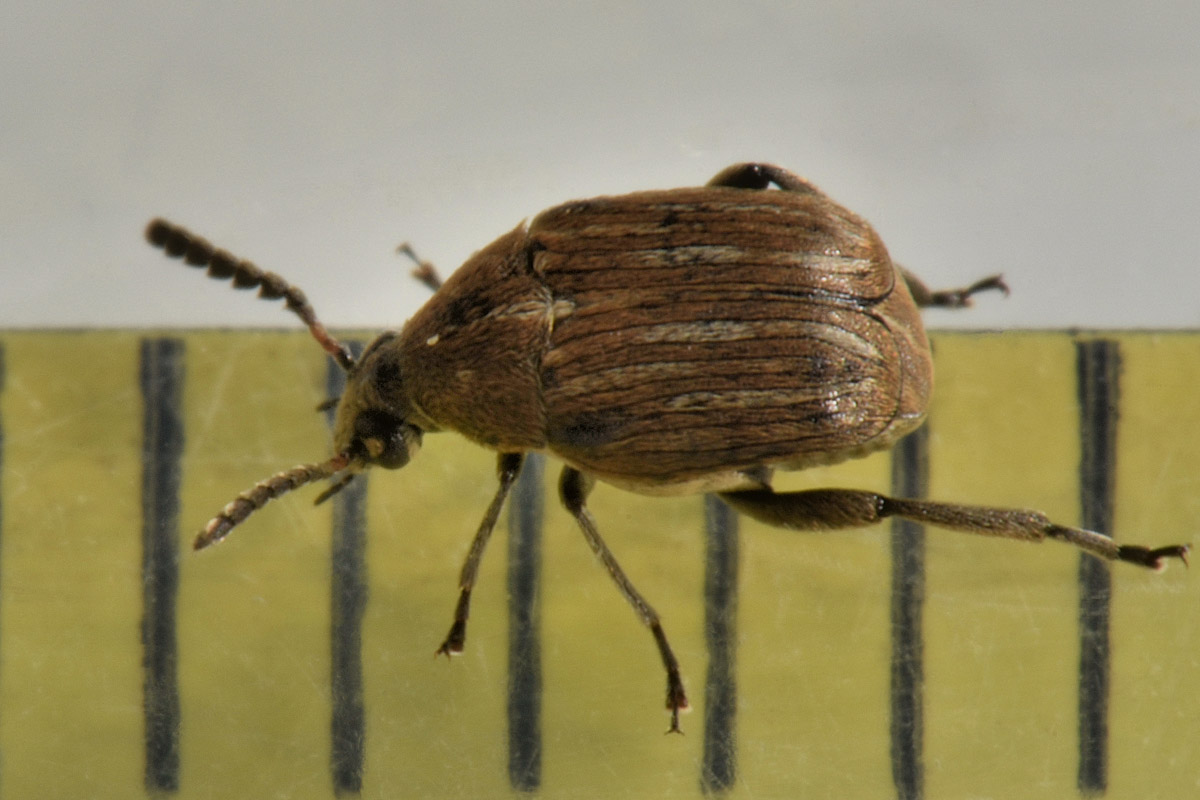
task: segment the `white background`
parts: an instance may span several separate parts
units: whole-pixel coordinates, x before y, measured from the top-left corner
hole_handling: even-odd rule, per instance
[[[0,326],[292,326],[285,314],[162,258],[141,241],[144,223],[165,214],[301,286],[330,326],[397,326],[425,298],[392,248],[406,238],[446,272],[518,221],[562,200],[598,194],[699,184],[730,162],[768,159],[801,173],[876,225],[895,258],[937,285],[956,285],[993,272],[1005,272],[1015,292],[1008,301],[986,295],[969,314],[933,313],[938,327],[1197,327],[1200,317],[1200,5],[1193,0],[1090,3],[1018,0],[1002,3],[607,2],[247,3],[128,2],[4,3],[0,18]]]

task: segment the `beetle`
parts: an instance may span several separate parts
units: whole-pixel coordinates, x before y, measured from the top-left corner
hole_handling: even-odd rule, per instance
[[[559,495],[592,549],[655,639],[666,673],[670,731],[679,731],[678,714],[688,703],[679,667],[656,612],[622,571],[586,506],[596,480],[652,496],[713,492],[740,513],[775,526],[799,530],[832,530],[868,525],[893,516],[970,533],[1032,541],[1058,539],[1101,557],[1159,569],[1172,557],[1187,562],[1189,547],[1118,544],[1104,534],[1054,523],[1039,512],[896,498],[848,488],[774,492],[772,472],[830,464],[886,448],[923,423],[932,387],[932,358],[918,311],[925,306],[966,307],[980,290],[1008,290],[998,275],[956,290],[931,292],[916,276],[893,263],[873,227],[805,180],[775,165],[745,162],[723,170],[704,186],[571,201],[544,211],[472,256],[401,329],[381,333],[357,359],[323,327],[301,290],[164,220],[151,221],[145,236],[168,254],[268,299],[282,299],[347,374],[346,389],[337,403],[331,459],[282,471],[238,495],[197,535],[196,550],[214,544],[272,499],[315,480],[335,479],[318,503],[369,466],[396,469],[407,465],[427,433],[450,430],[498,453],[499,484],[462,566],[454,621],[438,654],[462,652],[472,590],[483,551],[527,453],[547,452],[563,460]],[[435,282],[429,265],[419,261],[425,280]]]

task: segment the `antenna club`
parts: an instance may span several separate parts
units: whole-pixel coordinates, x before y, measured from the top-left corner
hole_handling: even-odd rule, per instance
[[[234,288],[241,289],[259,288],[258,297],[269,300],[284,299],[286,308],[301,319],[324,350],[347,372],[354,366],[354,359],[348,348],[333,337],[318,319],[304,292],[273,272],[262,270],[251,261],[240,259],[226,251],[214,248],[207,240],[161,218],[155,218],[147,226],[145,233],[147,241],[171,257],[181,259],[192,267],[207,267],[207,275],[217,279],[230,279]]]
[[[201,550],[222,540],[238,525],[269,502],[295,489],[318,480],[331,477],[355,465],[349,452],[345,451],[324,462],[298,465],[290,469],[282,471],[257,483],[249,489],[241,493],[225,506],[222,511],[210,520],[194,540],[193,550]]]

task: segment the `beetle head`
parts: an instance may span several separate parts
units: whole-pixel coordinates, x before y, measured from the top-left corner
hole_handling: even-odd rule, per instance
[[[338,404],[334,429],[334,446],[337,453],[346,453],[357,467],[377,466],[392,469],[403,467],[420,446],[423,429],[412,422],[413,410],[404,384],[398,333],[388,332],[376,338],[348,371],[345,389]]]
[[[234,498],[198,535],[193,546],[198,550],[223,539],[233,528],[272,499],[319,480],[334,479],[334,483],[316,499],[319,504],[346,486],[355,474],[372,465],[393,469],[404,466],[419,447],[423,428],[412,421],[415,413],[403,383],[398,333],[392,332],[379,336],[356,362],[349,349],[326,330],[302,292],[278,275],[212,246],[208,241],[164,220],[154,219],[144,232],[149,243],[191,266],[207,268],[208,276],[223,280],[231,279],[235,288],[257,288],[263,299],[284,299],[286,308],[302,320],[318,343],[347,374],[346,389],[338,404],[335,427],[335,455],[323,462],[299,465],[264,479]],[[432,285],[438,281],[430,266],[413,257],[426,274],[422,279]]]
[[[357,473],[373,465],[393,469],[403,467],[420,446],[423,429],[410,421],[413,413],[401,376],[397,333],[385,333],[372,342],[356,362],[350,355],[350,351],[331,337],[339,352],[346,353],[345,360],[339,359],[347,374],[346,386],[337,406],[334,434],[335,455],[324,462],[300,465],[267,478],[239,495],[205,526],[194,542],[194,549],[201,549],[224,539],[231,530],[271,500],[305,485],[324,479],[335,481],[315,499],[320,504],[345,488]]]

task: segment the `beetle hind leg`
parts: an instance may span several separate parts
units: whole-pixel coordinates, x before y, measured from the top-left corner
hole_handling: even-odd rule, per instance
[[[661,625],[658,615],[633,585],[601,537],[593,519],[586,507],[586,498],[595,482],[575,469],[566,466],[563,471],[560,480],[560,495],[564,506],[575,518],[593,552],[603,563],[619,590],[654,636],[667,674],[667,686],[666,707],[671,713],[670,732],[682,733],[678,723],[679,711],[688,709],[688,703],[677,660],[671,649]]]
[[[972,305],[972,296],[983,291],[996,290],[1001,291],[1006,296],[1011,292],[1000,274],[988,276],[962,288],[946,290],[931,290],[922,280],[906,269],[900,268],[908,289],[918,307],[966,308]]]
[[[775,165],[751,162],[735,164],[721,171],[708,182],[708,186],[764,190],[773,183],[781,189],[787,191],[807,193],[820,192],[810,183],[796,174]]]
[[[866,526],[892,516],[962,532],[1032,541],[1058,539],[1107,560],[1119,560],[1154,569],[1162,569],[1170,558],[1178,558],[1186,564],[1189,546],[1183,545],[1150,548],[1139,545],[1119,545],[1109,537],[1096,532],[1055,524],[1040,512],[1022,509],[1005,509],[893,498],[871,492],[840,489],[827,489],[778,493],[767,487],[763,489],[720,493],[722,498],[739,512],[773,526],[797,530],[824,531]]]
[[[524,459],[523,454],[500,454],[498,462],[499,486],[473,539],[461,571],[459,583],[460,592],[451,629],[435,655],[454,655],[462,652],[465,644],[466,625],[469,614],[470,598],[484,551],[498,518],[502,506],[520,472]]]

